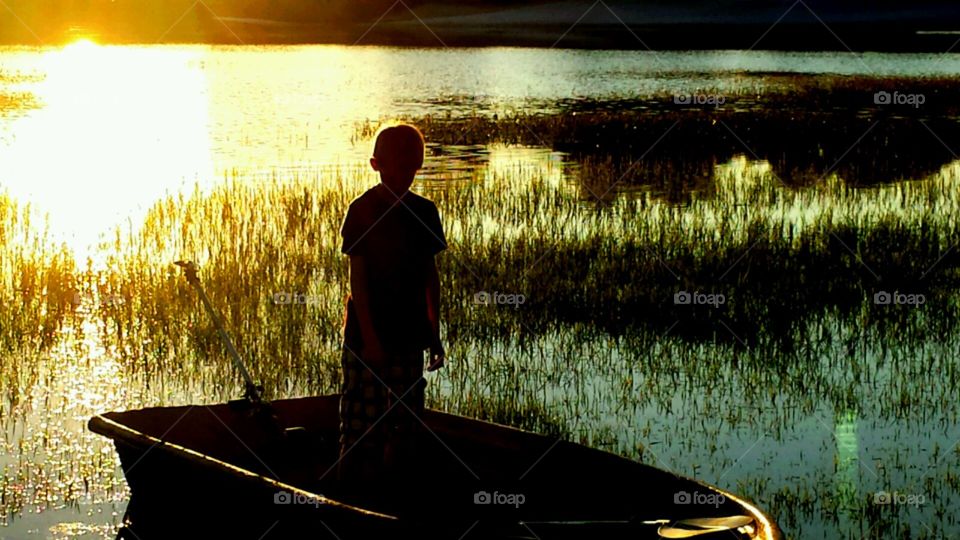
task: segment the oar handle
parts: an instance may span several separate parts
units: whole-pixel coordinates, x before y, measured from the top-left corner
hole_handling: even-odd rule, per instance
[[[253,402],[260,402],[262,398],[260,389],[254,382],[251,376],[223,325],[219,315],[213,306],[200,283],[196,265],[191,261],[176,261],[174,264],[182,268],[187,280],[197,291],[202,303],[226,346],[235,366],[241,374],[244,380],[246,388],[246,397]]]

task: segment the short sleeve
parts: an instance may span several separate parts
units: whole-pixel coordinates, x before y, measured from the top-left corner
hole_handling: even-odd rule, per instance
[[[435,255],[447,248],[447,243],[437,207],[431,201],[427,208],[427,213],[423,220],[428,230],[426,241],[427,252],[431,255]]]
[[[343,222],[340,232],[342,240],[341,252],[348,255],[363,255],[365,250],[364,233],[365,229],[362,222],[362,213],[356,205],[351,205],[348,210]]]

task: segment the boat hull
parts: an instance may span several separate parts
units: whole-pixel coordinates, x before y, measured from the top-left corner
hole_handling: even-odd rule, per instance
[[[103,414],[90,420],[90,429],[113,439],[132,494],[128,515],[131,538],[183,538],[225,534],[238,538],[304,537],[341,539],[392,536],[419,538],[659,538],[666,528],[705,518],[750,523],[704,533],[697,538],[781,538],[777,525],[751,504],[717,488],[594,449],[490,423],[434,411],[426,412],[421,464],[409,480],[399,485],[370,487],[362,498],[347,494],[336,482],[338,397],[333,395],[272,402],[272,419],[239,404],[160,408]],[[274,424],[294,429],[285,436],[277,433]]]

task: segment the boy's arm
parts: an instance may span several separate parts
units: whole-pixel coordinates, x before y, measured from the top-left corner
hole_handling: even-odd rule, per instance
[[[370,311],[369,292],[368,280],[363,257],[358,255],[349,256],[350,264],[350,280],[351,292],[361,332],[363,347],[359,352],[362,360],[371,363],[371,367],[382,367],[385,357],[382,346],[375,332]]]
[[[428,367],[428,371],[433,371],[442,367],[445,360],[445,354],[440,337],[440,283],[438,271],[435,260],[432,256],[427,265],[427,285],[426,289],[427,297],[427,313],[431,328],[432,334],[432,339],[430,347],[430,363]]]

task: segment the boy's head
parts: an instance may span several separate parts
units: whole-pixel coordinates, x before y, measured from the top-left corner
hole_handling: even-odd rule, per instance
[[[402,124],[383,128],[377,135],[373,155],[370,161],[372,168],[380,173],[381,180],[390,190],[399,195],[407,191],[411,185],[417,172],[423,166],[425,144],[423,134],[415,127],[410,125]]]

